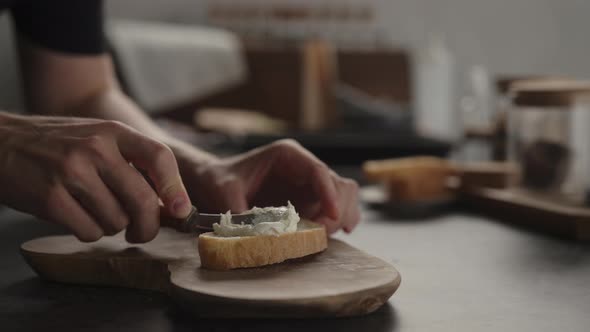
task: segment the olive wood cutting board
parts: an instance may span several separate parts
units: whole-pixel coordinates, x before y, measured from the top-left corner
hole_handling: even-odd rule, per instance
[[[126,243],[123,233],[113,237],[106,237],[94,243],[82,243],[72,236],[54,236],[39,238],[22,244],[21,251],[27,262],[42,278],[65,283],[123,287],[154,290],[166,293],[181,309],[197,317],[221,317],[225,318],[242,317],[254,318],[267,317],[277,318],[288,317],[338,317],[360,315],[375,311],[389,299],[399,286],[401,277],[394,267],[378,258],[369,255],[341,241],[333,239],[329,240],[328,249],[322,253],[265,267],[224,271],[214,271],[201,268],[197,248],[196,235],[180,233],[170,229],[162,229],[156,239],[146,244],[134,245]]]

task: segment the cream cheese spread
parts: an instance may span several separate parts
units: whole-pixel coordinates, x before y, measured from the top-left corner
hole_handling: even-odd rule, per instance
[[[213,224],[214,233],[219,236],[226,237],[254,236],[263,235],[279,235],[285,233],[297,232],[297,224],[301,220],[293,205],[289,201],[287,206],[277,207],[267,207],[263,208],[255,207],[245,213],[253,213],[255,216],[251,224],[234,224],[230,221],[232,217],[230,211],[221,215],[220,222]]]

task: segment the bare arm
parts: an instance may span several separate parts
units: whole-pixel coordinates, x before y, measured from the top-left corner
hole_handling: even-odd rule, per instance
[[[21,43],[21,53],[26,95],[29,109],[35,112],[49,114],[54,116],[21,116],[0,112],[0,184],[0,203],[67,227],[83,241],[94,241],[106,234],[114,234],[125,228],[128,241],[136,242],[149,241],[157,234],[161,210],[175,217],[185,217],[191,209],[188,195],[183,184],[175,156],[169,147],[120,122],[76,117],[71,115],[90,115],[102,108],[118,108],[123,111],[129,107],[122,95],[117,94],[116,85],[104,69],[109,67],[108,58],[99,56],[68,56],[47,51]],[[136,112],[138,122],[150,125],[150,121],[131,108],[130,113]],[[141,168],[153,184],[153,190],[136,168]],[[156,136],[158,128],[152,125]]]
[[[200,161],[207,162],[216,157],[205,152],[194,148],[172,137],[160,128],[132,101],[122,92],[115,77],[112,62],[109,55],[75,56],[58,53],[32,44],[25,39],[19,38],[19,47],[27,105],[30,111],[35,113],[53,115],[88,117],[120,121],[133,127],[144,134],[170,146],[178,157],[182,158],[188,154],[187,158],[196,163]]]
[[[21,40],[20,49],[23,66],[25,89],[30,109],[34,112],[56,115],[91,117],[120,121],[133,127],[142,133],[168,145],[174,152],[183,181],[193,202],[202,212],[225,212],[229,210],[240,212],[253,205],[269,205],[284,204],[290,199],[300,211],[302,216],[325,224],[330,233],[342,228],[349,233],[359,221],[359,214],[356,182],[340,177],[314,156],[299,145],[290,141],[279,142],[232,158],[220,159],[210,154],[174,139],[159,128],[131,101],[121,92],[114,76],[111,59],[108,55],[88,56],[69,56],[38,47]]]

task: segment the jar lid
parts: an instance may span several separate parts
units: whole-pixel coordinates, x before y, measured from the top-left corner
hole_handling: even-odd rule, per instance
[[[495,78],[495,82],[496,92],[503,95],[508,94],[511,90],[512,85],[518,82],[526,81],[552,79],[559,79],[563,78],[558,76],[540,75],[497,75]]]
[[[586,96],[590,96],[590,81],[577,80],[573,79],[557,78],[559,79],[536,79],[514,82],[510,87],[510,93],[514,105],[523,106],[548,107],[571,107],[577,101],[579,97]]]

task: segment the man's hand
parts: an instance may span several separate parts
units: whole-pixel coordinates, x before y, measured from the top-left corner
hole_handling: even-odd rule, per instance
[[[324,224],[330,234],[341,228],[346,232],[351,232],[358,223],[360,218],[358,199],[358,185],[352,180],[341,177],[293,140],[282,140],[267,146],[228,159],[213,159],[198,166],[185,167],[191,163],[181,159],[181,171],[189,192],[200,209],[204,212],[224,212],[228,210],[235,212],[241,212],[254,205],[260,206],[285,205],[288,199],[292,202],[301,216]]]
[[[94,241],[105,235],[111,235],[127,228],[127,239],[131,242],[145,242],[154,238],[159,228],[160,199],[167,214],[177,217],[185,217],[190,211],[190,202],[180,177],[175,157],[167,146],[149,138],[118,122],[89,119],[50,117],[21,117],[0,113],[0,202],[67,227],[82,241]],[[135,167],[144,171],[154,184],[155,192]]]
[[[324,223],[330,233],[342,228],[350,232],[359,221],[359,213],[356,183],[338,176],[310,153],[292,141],[283,141],[228,159],[219,159],[171,137],[154,124],[119,88],[114,74],[110,57],[106,54],[94,56],[71,56],[52,51],[20,38],[19,43],[27,99],[30,111],[43,114],[68,115],[116,120],[130,125],[145,135],[164,142],[174,150],[184,180],[194,201],[203,212],[243,211],[252,205],[283,205],[290,199],[302,216]],[[17,140],[12,145],[34,157],[21,157],[14,153],[10,164],[0,155],[0,176],[16,174],[18,168],[24,169],[28,175],[40,170],[42,174],[66,174],[61,176],[52,175],[47,179],[27,180],[31,185],[40,180],[48,188],[65,188],[70,203],[80,215],[86,214],[87,224],[100,224],[106,209],[93,207],[104,205],[89,203],[84,196],[99,195],[93,191],[80,195],[78,186],[70,184],[72,175],[62,170],[71,168],[59,163],[55,165],[51,160],[77,154],[68,152],[75,146],[85,151],[89,142],[92,150],[97,141],[106,141],[111,156],[118,150],[118,167],[127,170],[128,176],[122,176],[118,170],[110,177],[104,174],[108,168],[104,161],[96,160],[92,152],[80,152],[85,158],[64,158],[74,160],[83,159],[94,175],[94,182],[106,186],[121,203],[117,213],[127,215],[134,234],[140,234],[134,227],[147,227],[136,240],[147,240],[155,235],[157,227],[153,201],[157,199],[151,196],[148,221],[134,216],[138,213],[127,200],[129,190],[135,190],[136,198],[147,193],[146,184],[139,181],[135,170],[126,162],[131,161],[135,166],[150,170],[150,177],[158,185],[160,197],[169,210],[172,206],[167,192],[181,192],[181,184],[170,186],[161,184],[162,173],[154,171],[154,166],[167,169],[165,178],[177,178],[176,163],[169,150],[124,126],[94,122],[93,124],[80,126],[116,127],[125,134],[124,138],[102,128],[98,139],[87,138],[97,136],[95,129],[75,129],[65,124],[56,135],[82,135],[85,139],[71,140],[57,139],[57,143],[32,143],[19,145]],[[26,211],[26,200],[34,194],[42,198],[48,195],[45,187],[36,191],[29,185],[32,192],[20,194],[13,205]],[[69,225],[77,219],[70,214],[52,217]],[[6,201],[6,189],[0,188],[0,201]],[[15,178],[11,187],[19,188],[21,179]],[[88,239],[95,239],[100,233],[96,228]],[[152,145],[156,146],[156,159],[152,160]],[[58,149],[51,151],[52,146],[64,146],[65,152]],[[114,230],[121,228],[127,221],[122,220]],[[91,184],[78,180],[87,187]],[[35,203],[39,207],[45,203]],[[51,211],[61,211],[52,207]]]

